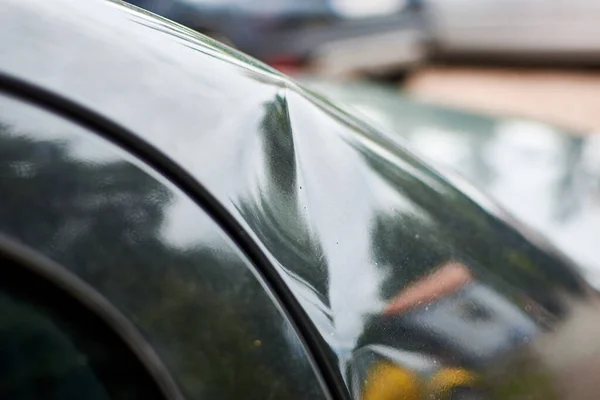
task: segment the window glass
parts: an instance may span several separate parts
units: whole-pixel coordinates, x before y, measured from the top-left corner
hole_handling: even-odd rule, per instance
[[[161,394],[156,384],[136,357],[121,340],[90,310],[84,307],[75,299],[56,287],[51,283],[19,266],[7,258],[0,256],[0,398],[14,400],[43,399],[47,400],[70,399],[106,400],[113,399],[162,399]]]

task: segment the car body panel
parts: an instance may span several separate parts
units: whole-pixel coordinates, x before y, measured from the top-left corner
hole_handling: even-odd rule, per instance
[[[175,163],[207,191],[239,226],[239,232],[227,232],[241,247],[243,237],[257,247],[311,320],[297,321],[319,336],[326,347],[310,350],[327,352],[328,359],[319,358],[321,370],[333,366],[344,384],[354,352],[365,346],[379,344],[436,358],[449,368],[477,372],[495,393],[525,387],[524,397],[549,399],[548,392],[561,393],[574,381],[566,379],[563,366],[552,364],[550,348],[569,348],[577,340],[568,335],[578,326],[585,338],[596,337],[595,294],[570,262],[536,240],[455,187],[446,178],[380,132],[259,63],[187,29],[121,4],[101,1],[72,2],[65,0],[6,0],[0,18],[0,70],[5,75],[59,95],[119,125],[136,138]],[[404,296],[429,277],[450,263],[473,278],[478,287],[494,293],[495,307],[483,318],[468,305],[478,298],[469,294],[462,303],[450,296],[420,303],[400,314],[386,314],[389,303]],[[493,321],[504,321],[509,349],[499,355],[495,350],[477,354],[464,339],[485,341],[483,325]],[[425,315],[447,305],[457,313],[443,328],[459,323],[463,329],[430,329]],[[522,321],[536,326],[535,335],[522,335]],[[588,339],[583,354],[593,354],[600,344]],[[198,209],[182,211],[181,219],[192,222]],[[537,384],[518,386],[519,382],[534,376]],[[524,317],[513,321],[505,317],[515,310]],[[348,398],[351,387],[334,395]],[[584,356],[573,361],[577,365],[589,360]]]
[[[402,145],[406,145],[442,169],[455,171],[490,196],[518,219],[546,237],[585,269],[586,275],[596,286],[600,285],[600,264],[596,252],[600,245],[600,139],[594,134],[586,135],[535,121],[514,117],[494,117],[423,103],[386,86],[363,82],[340,83],[328,82],[306,76],[303,80],[308,86],[352,107],[380,126]]]
[[[233,242],[197,204],[149,166],[88,130],[48,111],[17,99],[0,95],[0,167],[2,195],[0,202],[0,232],[60,265],[73,276],[85,282],[92,288],[87,298],[97,295],[104,299],[136,326],[146,340],[140,344],[148,352],[155,352],[172,376],[181,395],[168,399],[243,398],[329,399],[329,395],[309,353],[269,286]],[[27,213],[21,208],[24,201],[28,202]]]

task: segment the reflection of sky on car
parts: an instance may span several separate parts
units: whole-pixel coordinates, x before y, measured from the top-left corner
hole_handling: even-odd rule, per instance
[[[466,138],[459,135],[448,135],[448,132],[434,126],[423,126],[414,130],[412,142],[413,146],[421,152],[429,157],[433,160],[445,160],[453,165],[463,165],[468,161],[469,149]]]
[[[373,186],[359,168],[360,160],[355,152],[337,145],[335,132],[340,130],[339,125],[322,112],[316,113],[302,102],[296,94],[291,93],[287,100],[295,111],[291,116],[292,129],[301,132],[314,132],[316,134],[296,136],[296,151],[301,152],[303,148],[311,149],[313,162],[302,166],[302,173],[315,178],[311,185],[302,185],[313,202],[328,202],[327,193],[320,188],[326,185],[341,198],[355,199],[351,216],[347,214],[342,208],[328,209],[321,207],[312,208],[311,219],[320,222],[320,239],[328,250],[328,263],[330,270],[330,305],[332,312],[336,316],[332,332],[336,334],[326,336],[332,346],[340,352],[351,349],[363,329],[363,316],[378,309],[379,305],[378,287],[383,278],[379,269],[365,268],[371,264],[370,232],[360,229],[353,229],[352,226],[368,226],[371,219],[373,210],[369,200],[378,196],[374,193],[365,192],[364,188]],[[387,188],[382,182],[375,190],[384,192]],[[336,163],[323,164],[332,157],[336,157]],[[347,233],[341,241],[338,235],[342,231]],[[353,292],[353,296],[347,296],[348,291]]]
[[[600,238],[597,234],[597,228],[600,224],[600,204],[586,201],[589,196],[582,196],[580,203],[576,205],[577,209],[575,218],[557,219],[556,215],[558,206],[554,197],[542,198],[536,194],[545,188],[553,187],[560,191],[561,171],[568,161],[556,133],[549,128],[536,128],[532,126],[513,124],[500,124],[497,129],[498,134],[489,145],[486,154],[498,170],[498,177],[489,188],[496,198],[510,210],[514,210],[515,214],[548,235],[568,253],[577,255],[577,261],[590,268],[598,263],[597,249],[600,245]],[[600,279],[600,271],[594,271],[595,280]],[[536,201],[523,201],[523,197],[534,199]],[[518,184],[512,175],[518,173]],[[524,138],[533,134],[531,142]],[[545,135],[545,137],[536,138],[535,135]],[[582,194],[589,193],[584,187]]]
[[[552,240],[559,248],[583,267],[590,280],[600,287],[600,263],[597,256],[600,240],[598,229],[600,225],[600,176],[600,140],[599,136],[573,137],[568,133],[541,123],[511,118],[499,119],[419,103],[381,86],[357,83],[344,85],[314,81],[309,78],[302,80],[311,87],[346,103],[363,115],[376,126],[381,127],[393,140],[414,150],[434,165],[452,168],[447,177],[494,215],[499,213],[493,203],[487,201],[462,178],[455,176],[457,172],[488,194],[498,203],[521,220]]]
[[[588,196],[583,196],[572,218],[558,219],[556,214],[559,205],[555,196],[539,196],[550,188],[560,190],[560,183],[565,165],[569,162],[565,157],[563,138],[551,128],[543,124],[515,120],[496,124],[495,132],[483,148],[483,156],[493,168],[493,178],[483,187],[497,201],[517,217],[552,239],[563,250],[584,266],[594,270],[589,278],[600,283],[600,271],[596,271],[594,267],[598,262],[596,249],[600,246],[600,238],[597,234],[597,228],[600,224],[600,204],[590,200]],[[450,166],[469,177],[469,158],[468,137],[439,129],[429,129],[421,128],[414,131],[411,142],[415,149],[429,158],[441,164]],[[600,159],[598,140],[593,137],[587,140],[586,150],[589,155],[583,160]],[[587,194],[594,189],[582,187],[582,191]],[[577,168],[581,174],[584,166],[580,164]],[[587,182],[580,182],[583,186]]]
[[[76,125],[66,124],[61,119],[42,119],[28,118],[28,123],[38,139],[47,140],[64,140],[64,146],[69,149],[69,155],[79,161],[89,164],[105,165],[126,159],[148,171],[147,166],[141,164],[125,151],[119,152],[106,146],[101,139],[90,137],[80,137],[73,132],[78,132]],[[164,221],[161,230],[161,236],[165,242],[172,246],[183,248],[199,243],[199,238],[210,241],[209,233],[214,231],[210,226],[199,224],[194,217],[198,212],[198,205],[188,200],[183,201],[179,197],[166,208]],[[14,106],[19,104],[5,101],[0,104],[6,112],[3,122],[10,125],[12,120],[9,116],[13,116],[15,121],[23,120],[22,114],[28,115],[30,109]],[[164,179],[155,172],[150,172],[164,183]],[[27,165],[22,165],[21,169],[27,174]]]
[[[61,121],[53,119],[49,120],[33,118],[28,122],[37,137],[46,140],[64,140],[64,145],[69,148],[70,154],[87,163],[93,163],[104,164],[116,161],[121,157],[113,152],[109,151],[103,146],[97,145],[98,140],[81,140],[75,141],[71,139],[75,136],[72,132],[77,129],[72,125],[65,124]],[[6,116],[2,122],[12,126],[13,121],[18,121],[23,119],[23,115],[28,115],[29,110],[21,107],[15,107],[15,102],[2,101],[2,109],[6,111]],[[14,119],[9,118],[14,116]],[[20,135],[24,133],[19,132]]]

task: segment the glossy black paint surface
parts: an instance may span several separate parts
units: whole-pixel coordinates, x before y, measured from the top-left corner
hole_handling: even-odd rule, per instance
[[[388,131],[390,139],[411,148],[445,171],[451,170],[457,172],[488,194],[513,215],[547,237],[571,258],[584,268],[585,275],[596,287],[600,287],[600,260],[596,251],[600,246],[600,138],[595,134],[582,134],[539,122],[513,117],[498,118],[451,109],[420,102],[400,93],[394,88],[363,82],[326,82],[306,77],[303,81],[316,90],[361,112]]]
[[[266,256],[310,318],[311,322],[328,346],[331,362],[343,377],[348,392],[363,400],[394,398],[445,398],[467,389],[490,398],[596,398],[595,388],[588,386],[600,347],[596,297],[574,269],[551,251],[536,246],[497,215],[486,211],[485,203],[471,199],[416,158],[364,124],[257,63],[244,64],[242,55],[218,48],[178,26],[140,14],[122,5],[93,1],[81,2],[26,0],[8,0],[8,12],[0,15],[0,71],[59,94],[120,124],[159,149],[194,176],[220,202]],[[81,254],[88,255],[112,228],[94,229],[97,236],[80,247]],[[179,218],[197,229],[198,208],[181,207]],[[128,199],[116,205],[135,223],[138,214],[128,211],[135,203]],[[125,230],[125,239],[144,242],[146,232],[157,232],[152,227],[132,235]],[[201,237],[194,243],[213,250],[213,241]],[[20,224],[13,224],[30,236],[35,232]],[[152,269],[158,258],[148,255],[147,264]],[[64,235],[73,235],[78,226],[69,226]]]
[[[138,328],[174,378],[184,396],[191,399],[284,398],[289,399],[328,399],[303,345],[268,288],[252,266],[231,241],[196,204],[146,165],[88,131],[48,112],[11,98],[0,96],[0,191],[0,231],[52,259],[93,287]],[[129,384],[136,383],[131,374]]]

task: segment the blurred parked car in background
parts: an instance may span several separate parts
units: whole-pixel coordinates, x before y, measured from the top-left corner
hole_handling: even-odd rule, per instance
[[[343,74],[361,72],[379,72],[406,68],[425,58],[425,29],[419,1],[393,0],[371,0],[367,1],[347,0],[222,0],[129,0],[133,4],[173,20],[237,48],[282,70],[288,70],[301,67],[309,67],[327,74]]]
[[[330,0],[130,0],[131,3],[171,19],[233,46],[282,70],[305,67],[324,75],[340,75],[361,73],[386,74],[408,70],[428,60],[440,61],[453,60],[559,64],[600,63],[600,2],[589,0]]]

